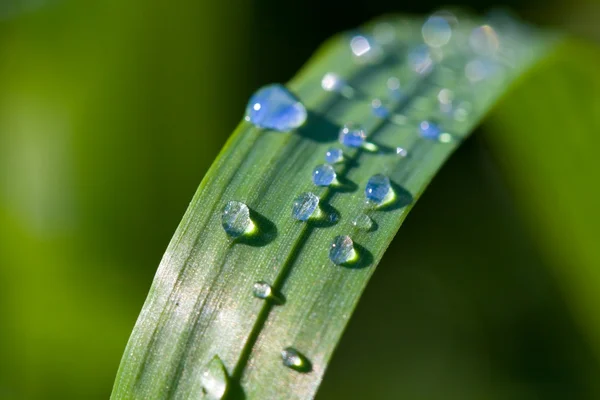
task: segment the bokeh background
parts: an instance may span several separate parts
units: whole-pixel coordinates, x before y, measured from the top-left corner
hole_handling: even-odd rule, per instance
[[[288,80],[327,37],[388,12],[427,13],[447,4],[430,0],[415,2],[358,0],[346,5],[335,1],[234,0],[217,2],[190,0],[0,0],[0,399],[107,399],[121,356],[163,252],[202,177],[242,115],[248,96],[260,85]],[[585,50],[570,46],[570,58],[553,63],[508,97],[484,127],[458,151],[418,203],[376,273],[325,378],[319,399],[600,399],[600,322],[596,289],[600,287],[597,174],[600,170],[592,152],[599,139],[600,90],[592,80],[598,59],[593,48],[600,33],[596,23],[600,8],[594,1],[490,1],[453,2],[482,13],[493,6],[506,5],[525,19],[569,31],[587,42]],[[546,94],[550,88],[561,103],[549,104]]]

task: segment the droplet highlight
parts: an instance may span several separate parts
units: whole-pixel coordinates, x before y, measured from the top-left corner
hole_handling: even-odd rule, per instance
[[[224,398],[226,394],[228,386],[228,375],[221,359],[216,355],[203,370],[200,376],[201,389],[205,399],[212,400],[220,400]]]
[[[230,237],[235,238],[242,236],[242,235],[251,233],[254,229],[254,225],[250,217],[250,211],[246,204],[236,201],[229,201],[224,207],[222,213],[222,225],[225,231]]]
[[[396,154],[401,157],[407,157],[408,155],[408,150],[406,148],[402,147],[397,147],[396,150]]]
[[[306,221],[314,215],[318,208],[319,203],[319,199],[316,195],[311,192],[307,192],[301,194],[294,200],[292,210],[292,215],[294,219],[301,221]]]
[[[311,369],[311,365],[308,359],[296,349],[292,347],[287,347],[281,351],[281,356],[283,365],[299,372],[309,372]]]
[[[325,161],[329,164],[334,164],[342,162],[344,158],[342,149],[334,148],[329,148],[326,152],[325,157]]]
[[[350,237],[346,235],[341,235],[336,237],[335,237],[333,241],[330,246],[329,257],[332,262],[337,265],[342,265],[356,260],[357,256],[356,251],[354,247],[354,243]]]
[[[348,147],[355,148],[359,148],[364,144],[366,137],[366,133],[364,129],[360,125],[352,123],[348,123],[341,128],[339,135],[339,139],[340,143]]]
[[[314,184],[318,186],[328,186],[332,184],[336,180],[336,175],[335,171],[331,165],[327,164],[317,165],[313,171],[312,178]]]
[[[369,179],[365,188],[365,195],[368,201],[372,202],[376,204],[380,205],[388,201],[393,192],[391,187],[391,183],[388,177],[382,174],[378,174],[373,176]]]
[[[303,104],[285,87],[279,84],[272,84],[259,89],[251,98],[246,109],[246,120],[258,127],[283,132],[287,132],[298,128],[304,124],[307,118],[307,111]]]
[[[354,97],[354,89],[342,78],[338,75],[334,73],[329,72],[324,75],[322,79],[321,84],[323,90],[330,92],[334,92],[339,93],[345,97],[350,98]]]
[[[422,27],[422,34],[424,41],[428,46],[436,48],[442,47],[450,41],[452,34],[452,29],[446,18],[434,15],[434,16],[429,17]]]

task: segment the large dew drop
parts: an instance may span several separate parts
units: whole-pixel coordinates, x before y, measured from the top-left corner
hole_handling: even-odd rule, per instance
[[[250,217],[250,211],[246,204],[236,201],[229,201],[222,210],[222,225],[225,231],[230,237],[235,238],[239,237],[247,233],[249,233],[254,229],[254,225]]]
[[[326,164],[322,164],[317,166],[313,171],[312,179],[314,184],[318,186],[328,186],[334,183],[336,179],[336,175],[335,171],[331,165]]]
[[[384,203],[388,200],[390,195],[393,194],[390,181],[388,177],[382,174],[378,174],[371,177],[368,181],[365,189],[365,193],[367,200],[379,205]]]
[[[227,391],[228,383],[228,378],[225,367],[219,357],[215,356],[202,372],[200,379],[201,388],[203,396],[200,398],[208,400],[220,400],[224,398]]]
[[[342,235],[334,238],[333,242],[331,243],[329,253],[329,257],[332,262],[337,265],[342,265],[356,260],[357,256],[352,239],[346,235]]]
[[[307,221],[314,214],[318,207],[319,203],[319,198],[311,192],[306,192],[297,197],[293,202],[292,213],[293,218],[302,221]]]
[[[282,85],[278,84],[272,84],[259,89],[251,98],[246,109],[246,120],[250,122],[258,127],[283,132],[287,132],[297,128],[303,125],[307,118],[307,111],[303,104],[286,88]]]

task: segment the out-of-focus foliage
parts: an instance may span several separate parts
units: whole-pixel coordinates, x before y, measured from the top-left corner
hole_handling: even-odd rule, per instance
[[[243,1],[228,9],[209,2],[117,0],[96,2],[49,1],[37,9],[6,16],[0,23],[0,355],[0,398],[86,398],[108,398],[122,352],[164,248],[204,172],[236,122],[243,99],[228,96],[233,89],[244,90],[243,75],[237,73],[235,58],[244,56],[244,36],[234,35],[247,21]]]

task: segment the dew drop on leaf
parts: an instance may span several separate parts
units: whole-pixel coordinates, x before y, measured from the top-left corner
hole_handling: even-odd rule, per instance
[[[335,237],[330,246],[329,253],[329,257],[332,262],[337,265],[342,265],[350,262],[355,260],[357,256],[352,239],[346,235],[341,235],[336,237]]]
[[[250,217],[250,211],[246,204],[236,201],[229,201],[223,209],[221,218],[222,220],[222,225],[226,233],[232,238],[236,238],[253,231],[254,225]]]
[[[299,372],[309,372],[311,369],[311,365],[307,358],[299,352],[299,351],[292,347],[287,347],[281,351],[281,356],[283,365]]]
[[[335,182],[336,176],[335,171],[331,165],[327,164],[317,165],[313,171],[312,178],[314,184],[318,186],[328,186]]]
[[[311,192],[307,192],[301,194],[294,200],[292,210],[292,216],[296,219],[302,221],[307,221],[317,210],[319,203],[319,199],[316,195]]]
[[[272,84],[259,89],[251,98],[246,109],[246,120],[258,127],[283,132],[287,132],[297,128],[303,125],[307,118],[307,111],[303,104],[285,87],[279,84]]]

